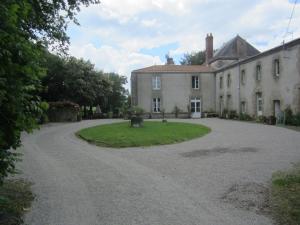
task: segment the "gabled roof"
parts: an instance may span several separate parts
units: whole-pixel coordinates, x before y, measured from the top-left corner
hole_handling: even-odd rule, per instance
[[[136,70],[132,71],[132,73],[198,73],[203,72],[201,73],[209,72],[213,72],[213,70],[210,66],[202,65],[155,65],[153,66],[152,66]]]
[[[260,52],[254,47],[245,40],[238,35],[237,36],[226,43],[217,51],[215,53],[213,56],[212,60],[209,62],[212,62],[218,59],[242,59],[259,54]]]

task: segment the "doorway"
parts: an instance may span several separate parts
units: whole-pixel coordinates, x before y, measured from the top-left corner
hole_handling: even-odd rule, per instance
[[[191,117],[194,118],[201,118],[201,102],[200,98],[194,98],[192,99],[191,100]]]

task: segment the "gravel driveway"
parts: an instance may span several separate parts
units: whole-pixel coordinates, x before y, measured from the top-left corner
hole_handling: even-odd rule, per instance
[[[291,167],[293,163],[300,161],[300,133],[288,129],[265,125],[215,119],[202,119],[200,120],[176,120],[194,123],[199,123],[212,127],[212,132],[204,137],[178,144],[143,148],[109,149],[91,145],[75,137],[74,132],[84,127],[100,124],[115,122],[120,120],[108,120],[86,121],[77,123],[51,124],[45,126],[32,134],[23,136],[23,144],[24,160],[19,165],[24,172],[23,176],[34,182],[33,190],[37,197],[33,204],[32,209],[26,216],[26,224],[35,225],[170,225],[268,225],[273,223],[264,212],[264,197],[268,183],[274,171]]]

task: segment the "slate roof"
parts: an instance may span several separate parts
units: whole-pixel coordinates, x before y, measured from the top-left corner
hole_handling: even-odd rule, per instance
[[[223,45],[219,50],[215,52],[211,61],[209,62],[212,62],[218,59],[238,59],[245,58],[256,55],[260,53],[260,51],[259,51],[245,40],[238,35]]]
[[[201,73],[209,72],[213,72],[213,70],[210,66],[202,65],[155,65],[153,66],[152,66],[136,70],[132,71],[132,73],[198,73],[203,72]]]

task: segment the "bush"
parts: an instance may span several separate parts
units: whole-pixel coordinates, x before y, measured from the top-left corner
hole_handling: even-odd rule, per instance
[[[285,114],[285,124],[288,125],[296,126],[300,126],[300,113],[299,113],[295,115],[294,116],[293,112],[290,107],[287,107],[284,112]]]
[[[58,122],[73,121],[71,122],[77,121],[77,114],[79,113],[80,109],[79,105],[75,103],[68,101],[60,101],[56,102],[49,102],[49,106],[48,115],[50,121],[53,122]]]
[[[240,120],[245,121],[252,121],[253,119],[250,115],[243,113],[241,113],[239,117]]]
[[[231,110],[230,112],[229,110],[228,118],[231,119],[237,119],[238,117],[237,112],[235,110]]]
[[[268,120],[269,122],[269,120],[270,119],[265,116],[258,116],[256,120],[257,122],[264,123],[268,123],[269,124]]]
[[[109,119],[113,118],[113,113],[114,112],[110,111],[108,113],[108,118],[111,118]]]
[[[136,116],[139,117],[143,116],[144,112],[144,110],[142,108],[135,106],[133,107],[129,110],[129,115],[131,119],[132,116]]]
[[[294,118],[293,113],[290,107],[289,106],[284,110],[285,116],[285,124],[288,125],[294,125]]]

